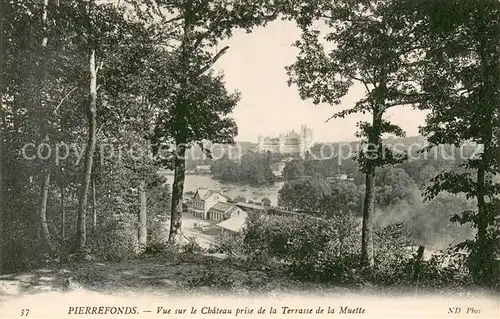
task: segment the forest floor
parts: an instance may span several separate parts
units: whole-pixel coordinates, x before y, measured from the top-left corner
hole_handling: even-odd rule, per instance
[[[80,289],[114,295],[149,294],[162,296],[167,295],[188,295],[220,293],[230,291],[234,294],[245,295],[257,293],[263,293],[272,295],[284,293],[324,292],[331,294],[342,294],[349,291],[345,288],[329,288],[316,284],[309,284],[293,280],[283,270],[273,269],[265,269],[259,270],[251,269],[244,262],[221,258],[216,255],[198,255],[186,253],[182,253],[174,255],[159,257],[146,257],[124,262],[97,262],[69,263],[42,268],[28,272],[5,275],[0,276],[0,300],[6,300],[29,294],[58,291],[62,292]]]

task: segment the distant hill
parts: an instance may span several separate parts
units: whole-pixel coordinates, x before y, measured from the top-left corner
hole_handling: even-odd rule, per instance
[[[343,154],[342,157],[345,158],[354,151],[359,151],[361,147],[361,143],[360,139],[355,141],[335,142],[330,142],[316,143],[311,147],[311,151],[314,155],[319,156],[327,157],[331,156],[331,152],[333,151],[333,154]],[[411,148],[416,151],[422,148],[426,145],[426,139],[422,136],[411,136],[413,137],[394,138],[390,137],[382,140],[384,144],[393,146],[397,145],[399,149],[407,149]]]
[[[333,150],[334,154],[343,154],[343,159],[347,156],[346,151],[351,153],[360,149],[361,145],[361,141],[357,140],[356,141],[334,142],[329,142],[315,143],[311,148],[312,154],[319,156],[323,150],[323,156],[326,157],[332,156],[330,152]],[[214,158],[220,158],[222,154],[228,154],[231,159],[235,160],[248,151],[257,151],[257,143],[245,141],[238,141],[234,146],[227,145],[206,143],[206,146],[212,151]],[[427,145],[425,137],[421,136],[412,136],[408,137],[397,138],[391,137],[383,139],[384,144],[389,145],[396,146],[401,150],[409,150],[414,153],[417,152]],[[203,152],[199,146],[196,146],[187,153],[187,166],[189,167],[194,165],[207,164],[212,163]],[[470,143],[468,144],[471,148],[475,148],[475,143]]]

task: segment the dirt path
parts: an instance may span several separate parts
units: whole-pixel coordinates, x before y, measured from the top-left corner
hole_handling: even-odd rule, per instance
[[[212,256],[185,256],[181,255],[170,258],[152,258],[140,259],[128,262],[115,263],[109,262],[104,263],[96,262],[76,263],[40,269],[30,272],[0,276],[0,298],[4,300],[27,294],[55,291],[67,291],[80,288],[111,294],[145,293],[162,295],[169,294],[188,294],[230,290],[239,294],[245,294],[257,292],[301,291],[305,288],[304,284],[288,279],[286,275],[275,271],[272,273],[247,269],[244,265]]]

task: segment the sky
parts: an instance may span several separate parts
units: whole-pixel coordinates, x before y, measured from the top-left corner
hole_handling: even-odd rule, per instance
[[[363,120],[369,120],[369,115],[351,115],[344,119],[337,119],[324,123],[332,114],[341,109],[350,107],[365,95],[362,86],[353,86],[350,93],[342,100],[342,104],[337,106],[323,105],[314,105],[311,100],[301,101],[296,87],[287,85],[288,77],[284,68],[294,62],[298,50],[291,45],[300,37],[300,31],[292,22],[276,21],[264,27],[259,27],[249,34],[242,31],[235,32],[233,37],[220,44],[219,49],[226,45],[231,46],[226,54],[218,60],[214,68],[219,71],[224,72],[228,90],[237,90],[241,92],[242,98],[232,115],[237,124],[239,133],[235,140],[256,142],[259,135],[266,135],[275,136],[292,130],[299,131],[302,123],[313,129],[313,142],[331,142],[355,140],[356,122]],[[413,136],[418,135],[418,126],[424,124],[425,114],[409,107],[397,107],[387,112],[386,118],[399,125],[406,131],[407,136]]]

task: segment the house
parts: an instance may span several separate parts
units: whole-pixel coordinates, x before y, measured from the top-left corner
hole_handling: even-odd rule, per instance
[[[200,188],[195,193],[192,200],[191,211],[193,214],[193,216],[204,219],[207,219],[209,210],[215,205],[220,202],[223,203],[227,203],[228,199],[227,197],[223,195],[221,191],[217,190],[212,190]]]
[[[225,220],[230,218],[234,215],[238,214],[243,211],[240,208],[234,204],[225,202],[218,202],[213,206],[209,209],[207,219],[215,220],[220,221]]]
[[[216,225],[218,227],[222,229],[222,233],[225,234],[233,235],[238,233],[243,229],[247,217],[247,213],[243,211],[237,211],[232,214],[230,218],[223,221]]]

